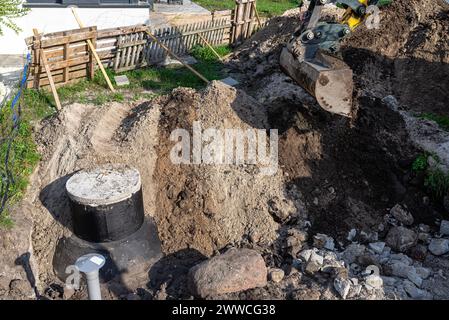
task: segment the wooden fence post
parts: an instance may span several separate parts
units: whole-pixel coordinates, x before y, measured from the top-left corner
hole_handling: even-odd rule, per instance
[[[40,50],[41,44],[40,40],[41,38],[41,34],[38,34],[34,33],[33,40],[33,46],[32,44],[34,63],[33,74],[34,78],[33,83],[33,88],[38,89],[39,89],[40,85],[40,72],[41,68],[40,57]]]

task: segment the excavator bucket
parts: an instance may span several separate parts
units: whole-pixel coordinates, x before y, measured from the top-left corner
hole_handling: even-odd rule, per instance
[[[353,114],[352,105],[353,79],[353,75],[352,71],[346,63],[332,56],[326,54],[322,52],[318,52],[313,60],[301,60],[294,56],[286,46],[281,53],[280,64],[283,70],[302,87],[315,97],[319,105],[326,111],[344,116],[349,117]]]

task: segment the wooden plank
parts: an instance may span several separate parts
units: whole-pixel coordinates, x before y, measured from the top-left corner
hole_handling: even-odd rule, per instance
[[[112,28],[98,30],[97,39],[116,37],[120,35],[125,35],[131,33],[141,32],[145,32],[147,30],[148,26],[143,24],[142,24],[137,25],[124,27]]]
[[[78,80],[85,79],[87,76],[87,71],[88,70],[84,69],[83,70],[79,70],[74,72],[70,72],[69,76],[69,80],[68,83],[64,83],[63,80],[63,76],[62,74],[54,76],[53,78],[55,86],[55,88],[69,84],[74,82],[74,80]],[[40,79],[39,84],[40,82],[40,87],[44,88],[50,86],[49,79],[50,78],[46,78],[44,79]]]
[[[40,49],[40,60],[42,63],[46,71],[48,79],[55,102],[57,110],[61,110],[62,109],[58,94],[55,85],[51,72],[51,71],[47,64],[47,59],[45,55],[44,49]],[[39,35],[37,29],[33,29],[33,33],[37,36]]]
[[[207,79],[197,71],[193,68],[187,64],[179,57],[175,54],[155,37],[155,36],[148,32],[148,35],[155,41],[159,43],[159,45],[177,60],[179,61],[187,68],[205,82],[209,84],[209,80]]]
[[[70,43],[77,42],[85,40],[92,38],[96,36],[96,30],[92,31],[86,32],[83,32],[78,34],[74,34],[66,36],[59,37],[47,39],[43,39],[42,42],[42,47],[48,48],[49,47],[60,45],[68,42]]]
[[[86,65],[76,65],[78,66],[69,67],[69,73],[80,70],[84,70],[86,69]],[[64,73],[64,69],[60,69],[58,70],[52,71],[52,76],[55,78],[56,75],[63,75]],[[44,79],[47,78],[47,74],[44,72],[42,73],[40,73],[39,77],[40,79]],[[30,75],[28,78],[29,81],[34,81],[37,77],[33,75]]]
[[[40,55],[41,49],[40,51],[41,46],[40,43],[41,35],[36,31],[38,30],[33,30],[34,34],[33,50],[34,56],[34,64],[33,73],[36,77],[38,80],[40,76],[40,59],[41,61]],[[33,86],[35,89],[39,89],[39,82],[40,81],[36,80]]]
[[[90,51],[89,54],[88,72],[88,76],[90,80],[94,79],[95,71],[95,59],[94,55],[92,51]],[[92,44],[95,49],[96,45],[96,39],[95,37],[91,39]]]
[[[68,60],[70,55],[70,50],[69,43],[67,43],[64,45],[63,56],[63,60]],[[69,65],[67,65],[64,69],[64,75],[63,80],[65,83],[68,82],[69,78]]]

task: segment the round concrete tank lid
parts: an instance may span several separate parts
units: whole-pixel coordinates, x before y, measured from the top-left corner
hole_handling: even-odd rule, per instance
[[[136,169],[125,166],[107,166],[86,170],[82,170],[74,174],[66,183],[66,189],[69,196],[73,201],[90,206],[107,205],[116,203],[127,199],[140,190],[141,186],[140,174]]]

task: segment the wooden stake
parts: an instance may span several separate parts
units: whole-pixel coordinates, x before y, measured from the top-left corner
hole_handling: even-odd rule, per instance
[[[146,31],[146,32],[154,41],[158,43],[160,47],[161,47],[171,55],[177,60],[179,61],[187,68],[205,82],[209,84],[209,80],[202,75],[200,73],[184,62],[183,63],[182,59],[175,54],[167,47],[161,42],[152,34],[147,30]]]
[[[257,21],[258,21],[259,28],[262,28],[262,26],[258,11],[256,5],[256,3],[253,4],[255,5],[253,5]]]
[[[94,56],[97,63],[107,83],[109,88],[112,92],[116,92],[103,66],[94,46],[93,45],[90,39],[86,39],[88,45],[91,51]],[[77,14],[75,7],[72,7],[71,9],[74,16],[80,28],[84,28],[84,25]]]
[[[48,77],[51,90],[55,100],[56,106],[56,107],[58,111],[62,109],[58,94],[55,85],[51,71],[47,63],[47,58],[45,53],[43,49],[39,49],[40,51],[40,58]],[[40,35],[37,29],[33,29],[33,32],[36,37]]]
[[[222,61],[222,58],[221,57],[212,46],[201,34],[201,33],[196,34],[201,38],[201,39],[212,51],[217,57],[220,60],[218,61]]]

